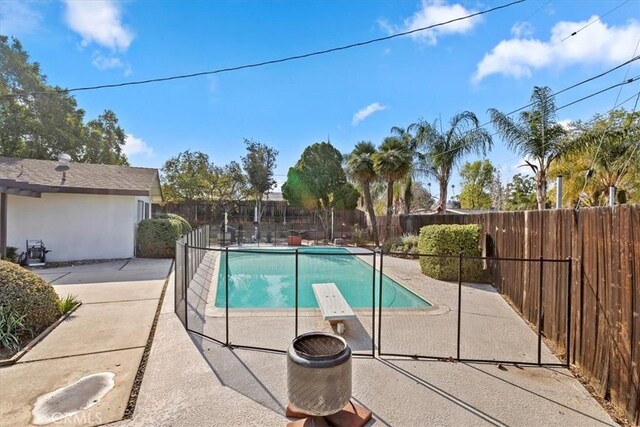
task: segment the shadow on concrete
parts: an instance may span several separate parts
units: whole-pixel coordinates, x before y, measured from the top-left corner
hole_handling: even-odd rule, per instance
[[[285,407],[275,395],[269,390],[274,388],[272,384],[267,385],[269,378],[261,378],[261,374],[249,367],[234,350],[194,335],[190,334],[192,340],[220,382],[224,385],[247,397],[257,403],[278,413],[284,413]],[[263,359],[268,352],[260,352]],[[284,355],[271,353],[282,359]],[[250,350],[241,350],[246,353]],[[282,375],[286,375],[283,370]]]
[[[74,285],[144,281],[155,280],[164,280],[169,274],[172,263],[172,259],[147,259],[134,258],[126,260],[98,262],[94,263],[51,268],[43,268],[32,270],[53,285]]]

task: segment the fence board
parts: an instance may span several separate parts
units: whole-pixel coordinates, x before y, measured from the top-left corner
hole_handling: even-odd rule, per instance
[[[543,273],[543,332],[561,351],[566,349],[566,303],[571,298],[571,361],[579,366],[600,395],[610,399],[613,404],[625,411],[631,423],[640,424],[640,406],[640,205],[583,209],[577,212],[573,210],[558,210],[515,212],[494,212],[478,215],[401,215],[398,220],[403,233],[418,233],[421,226],[437,224],[481,224],[486,237],[482,243],[484,250],[488,241],[493,243],[493,256],[520,258],[572,258],[572,293],[567,296],[566,287],[567,266],[563,264],[546,264]],[[503,295],[511,301],[525,319],[535,324],[538,306],[539,262],[527,263],[487,262],[493,283]]]

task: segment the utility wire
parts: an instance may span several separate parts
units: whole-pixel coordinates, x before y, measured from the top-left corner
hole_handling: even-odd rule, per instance
[[[445,21],[427,26],[386,36],[332,48],[307,53],[303,54],[237,66],[195,73],[133,81],[119,83],[89,86],[49,91],[32,92],[16,94],[6,95],[1,98],[5,98],[28,95],[52,93],[64,93],[130,86],[176,80],[236,71],[298,60],[368,45],[428,30],[483,15],[521,3],[527,0],[516,0],[509,3],[501,5],[488,9]]]
[[[583,194],[591,177],[593,174],[593,165],[594,165],[605,137],[608,130],[608,125],[603,131],[603,133],[596,150],[594,157],[588,170],[585,179],[582,190],[581,190],[575,209],[578,210],[582,201]],[[632,57],[635,57],[639,46],[640,46],[640,38],[639,38],[634,50]],[[622,91],[622,86],[621,84],[618,94],[614,103],[614,107],[617,104]],[[622,82],[627,81],[627,77],[631,67],[631,64],[629,64]]]
[[[554,46],[559,44],[576,35],[593,24],[597,22],[602,20],[605,17],[626,4],[631,0],[626,0],[621,3],[601,16],[598,17],[572,33],[554,44]]]
[[[580,102],[600,94],[615,88],[617,87],[621,87],[625,85],[633,83],[640,80],[640,75],[633,77],[628,79],[620,83],[615,84],[603,89],[583,97],[574,101],[568,103],[556,108],[556,111],[560,110]],[[616,104],[617,104],[618,99],[617,97]]]
[[[620,177],[624,176],[626,169],[634,157],[635,153],[638,149],[640,146],[640,140],[638,141],[637,141],[635,146],[620,172]],[[640,100],[640,92],[638,92],[636,96],[636,100],[631,114],[634,114],[636,110],[638,104],[638,100]]]
[[[587,83],[603,76],[624,66],[640,59],[640,55],[639,55],[615,67],[597,75],[586,79],[582,81],[569,86],[550,95],[550,97],[554,97],[574,88]],[[578,100],[569,103],[557,108],[556,110],[561,109],[590,98],[619,86],[621,87],[634,82],[640,79],[640,75],[627,80],[625,75],[625,81],[611,86],[586,96]],[[490,120],[481,124],[476,128],[468,130],[460,135],[463,136],[476,131],[480,128],[484,128],[492,123]],[[533,103],[528,104],[506,113],[505,116],[510,116],[533,105]],[[440,157],[450,152],[454,151],[454,149],[450,149],[436,155],[435,158]],[[497,132],[492,134],[492,136],[497,135]],[[616,100],[616,106],[618,105]]]

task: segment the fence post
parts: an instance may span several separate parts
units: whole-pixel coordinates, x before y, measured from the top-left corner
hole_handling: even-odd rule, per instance
[[[185,328],[188,332],[188,282],[188,271],[187,267],[188,253],[188,246],[185,239],[184,246],[184,257],[183,261],[184,277],[184,296],[183,294],[184,302],[184,310]]]
[[[567,259],[567,292],[566,315],[566,353],[567,367],[569,367],[571,363],[571,320],[572,298],[571,291],[572,293],[572,258],[570,255]]]
[[[299,318],[298,320],[299,290],[298,274],[299,270],[299,251],[297,247],[295,250],[295,337],[298,337],[298,331],[299,333],[298,324]]]
[[[459,362],[460,359],[460,347],[461,335],[460,330],[461,332],[461,310],[462,288],[462,253],[460,253],[458,259],[458,290],[457,313],[457,334],[456,357]]]
[[[381,336],[382,314],[382,251],[381,253],[380,270],[379,290],[378,301],[379,305],[378,320],[378,353],[381,354]],[[377,253],[374,249],[373,254],[373,270],[372,287],[375,289],[376,267],[376,255]],[[374,299],[373,304],[375,307],[375,291],[374,292]],[[372,346],[375,347],[375,342]],[[374,317],[375,320],[375,314]],[[372,336],[373,339],[373,333]]]
[[[229,282],[229,251],[227,246],[225,249],[225,338],[226,346],[229,347]]]
[[[542,336],[542,315],[543,293],[543,256],[539,256],[539,292],[538,299],[537,322],[537,363],[540,367],[541,363],[541,358]]]

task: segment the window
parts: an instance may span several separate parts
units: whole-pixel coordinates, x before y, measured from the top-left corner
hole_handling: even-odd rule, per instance
[[[137,203],[137,222],[141,222],[140,221],[145,218],[145,202],[141,200],[138,200]]]

